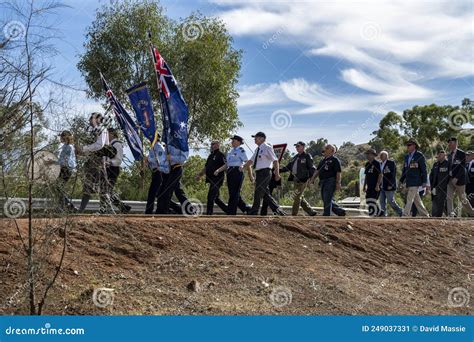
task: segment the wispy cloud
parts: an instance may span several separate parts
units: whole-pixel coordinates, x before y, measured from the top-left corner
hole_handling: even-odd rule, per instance
[[[243,88],[241,106],[268,104],[282,101],[281,91],[287,99],[306,106],[300,113],[311,113],[324,111],[369,110],[382,104],[393,104],[435,98],[438,91],[427,84],[433,80],[474,76],[474,34],[472,28],[472,3],[467,0],[452,2],[399,0],[383,1],[335,1],[287,2],[213,1],[223,8],[218,14],[224,21],[232,34],[238,36],[267,36],[279,31],[278,44],[298,43],[305,48],[310,57],[324,56],[333,58],[335,64],[344,60],[344,68],[339,71],[339,79],[357,91],[336,94],[325,90],[322,85],[299,78],[284,82]]]

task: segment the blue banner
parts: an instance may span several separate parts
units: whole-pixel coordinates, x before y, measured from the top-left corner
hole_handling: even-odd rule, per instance
[[[137,120],[142,131],[147,139],[149,139],[153,146],[156,141],[156,130],[154,114],[151,97],[147,86],[146,82],[143,82],[130,88],[127,91],[130,101],[136,115]]]
[[[105,93],[111,105],[115,115],[115,117],[121,129],[133,155],[136,161],[143,159],[143,149],[142,142],[138,134],[138,130],[134,121],[123,106],[120,101],[116,98],[111,89],[108,85],[105,79],[101,73],[100,75],[101,79]]]
[[[0,341],[71,341],[104,342],[108,341],[119,342],[123,341],[186,342],[192,341],[215,342],[230,341],[241,342],[340,342],[344,341],[387,342],[472,342],[474,317],[470,316],[190,316],[31,316],[0,316]]]

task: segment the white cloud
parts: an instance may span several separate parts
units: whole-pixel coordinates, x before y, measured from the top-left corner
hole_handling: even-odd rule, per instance
[[[284,95],[280,88],[278,84],[257,84],[248,86],[244,86],[239,89],[239,93],[238,106],[240,107],[260,105],[275,104],[283,102],[285,100]]]
[[[280,88],[289,99],[308,106],[303,113],[327,110],[367,109],[380,104],[435,98],[436,91],[426,85],[429,80],[474,76],[474,33],[472,29],[472,3],[467,0],[453,2],[400,0],[382,1],[371,0],[367,1],[329,1],[285,2],[215,1],[223,10],[217,15],[224,20],[231,34],[239,36],[261,36],[263,40],[278,31],[277,45],[296,43],[305,48],[311,56],[324,56],[333,57],[336,65],[341,59],[351,66],[340,71],[340,79],[368,94],[353,96],[349,94],[332,94],[322,89],[321,85],[312,84],[300,79],[267,86],[258,85],[262,95],[245,93],[240,106],[263,104],[278,100]],[[340,103],[330,103],[335,99],[344,101]]]

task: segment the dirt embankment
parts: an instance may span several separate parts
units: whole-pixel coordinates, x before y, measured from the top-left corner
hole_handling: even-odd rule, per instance
[[[172,217],[112,217],[80,216],[72,219],[63,269],[47,301],[45,314],[159,314],[288,314],[311,315],[342,314],[451,314],[462,315],[473,314],[472,302],[467,306],[465,292],[448,294],[453,288],[462,288],[473,294],[474,284],[474,225],[472,220],[329,218],[294,218],[204,217],[194,218]],[[26,258],[12,220],[2,219],[0,223],[0,314],[27,314]],[[39,283],[44,282],[52,273],[60,255],[64,233],[60,220],[35,221],[38,253],[44,256]],[[26,234],[26,220],[19,220],[21,233]],[[44,244],[43,233],[47,236],[50,243]]]

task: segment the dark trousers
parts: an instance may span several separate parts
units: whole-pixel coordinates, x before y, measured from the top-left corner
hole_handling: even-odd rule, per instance
[[[268,214],[268,209],[269,205],[268,201],[264,196],[262,204],[262,206],[260,211],[260,215],[265,216]],[[272,182],[272,180],[269,185],[269,193],[273,198],[273,192],[277,187],[276,182]],[[275,211],[274,209],[273,211]]]
[[[118,195],[114,190],[115,185],[120,174],[121,168],[116,166],[108,166],[106,170],[107,171],[107,175],[108,187],[107,191],[110,198],[111,203],[121,210],[125,209],[125,204],[121,201],[119,196]]]
[[[155,169],[152,173],[152,178],[150,186],[148,192],[145,214],[152,214],[154,209],[154,205],[155,199],[157,199],[160,188],[162,184],[163,178],[162,174],[159,170]]]
[[[181,166],[176,167],[172,167],[170,172],[165,178],[162,184],[159,194],[158,206],[157,211],[158,214],[170,214],[170,204],[172,196],[179,184],[183,171]]]
[[[249,213],[251,215],[257,215],[261,205],[262,199],[266,199],[270,208],[274,211],[277,211],[279,207],[277,203],[274,198],[270,195],[269,184],[272,176],[270,167],[269,168],[261,169],[256,171],[256,178],[255,183],[254,198],[252,207]]]
[[[434,217],[442,217],[443,213],[447,214],[447,187],[446,189],[442,189],[436,188],[436,195],[432,196],[431,195],[432,203],[432,211],[431,216]]]
[[[214,203],[218,205],[221,210],[225,213],[227,213],[228,208],[226,204],[220,199],[220,189],[223,183],[223,179],[219,179],[215,180],[211,179],[209,181],[209,188],[207,198],[207,205],[206,214],[209,215],[213,215],[213,213]]]
[[[336,215],[341,216],[345,214],[345,210],[339,207],[335,202],[333,197],[336,190],[336,178],[332,177],[334,178],[329,178],[320,180],[321,194],[323,202],[324,208],[323,216],[331,216],[331,211],[335,213]]]
[[[107,174],[104,163],[101,157],[94,155],[93,156],[89,156],[84,165],[83,193],[80,207],[78,212],[84,212],[90,199],[92,194],[97,193],[99,194],[100,202],[100,206],[101,210],[107,210],[110,205],[108,200],[107,191],[108,187],[107,182]]]
[[[237,215],[237,207],[244,213],[249,212],[250,208],[243,200],[241,196],[241,190],[244,179],[244,172],[240,171],[238,167],[230,167],[227,171],[227,183],[229,195],[229,201],[227,207],[227,215]]]
[[[56,191],[58,195],[59,201],[59,207],[63,209],[65,205],[66,206],[70,208],[74,208],[74,206],[72,202],[67,195],[65,189],[65,187],[67,183],[71,177],[72,173],[70,169],[68,167],[62,166],[60,170],[60,172],[59,177],[57,182]]]
[[[380,192],[375,190],[375,188],[368,187],[366,193],[366,202],[368,206],[369,216],[379,216],[380,212],[381,212],[378,200]]]

